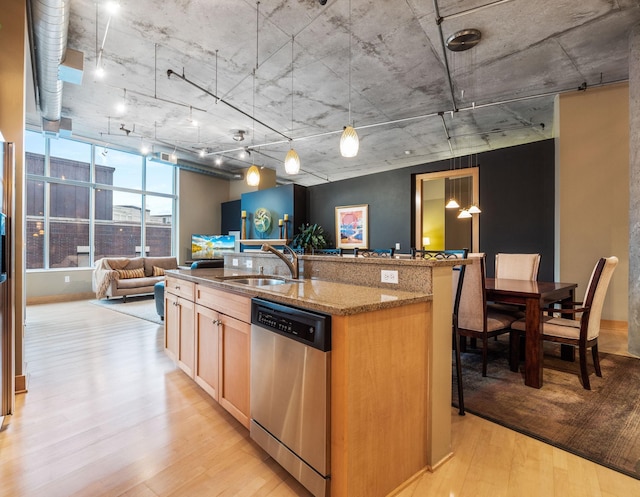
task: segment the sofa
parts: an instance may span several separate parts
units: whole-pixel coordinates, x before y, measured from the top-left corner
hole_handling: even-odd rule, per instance
[[[166,256],[168,257],[107,257],[96,261],[93,272],[92,287],[97,299],[113,297],[122,297],[125,302],[128,295],[154,294],[154,284],[164,281],[164,270],[178,269],[176,257]]]

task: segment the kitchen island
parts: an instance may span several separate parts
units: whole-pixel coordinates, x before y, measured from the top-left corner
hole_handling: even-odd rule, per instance
[[[248,317],[251,297],[257,296],[272,301],[329,314],[332,322],[330,419],[331,496],[382,496],[390,494],[426,470],[432,470],[451,457],[451,269],[452,261],[410,261],[415,275],[418,264],[428,277],[423,286],[430,291],[401,290],[402,284],[371,286],[324,280],[314,275],[314,258],[303,258],[305,278],[283,284],[257,287],[233,281],[244,275],[256,275],[244,263],[235,268],[169,271],[167,275],[168,299],[173,298],[172,285],[191,289],[180,298],[191,299],[192,305],[185,302],[183,317],[172,318],[167,301],[166,335],[168,352],[179,362],[191,363],[182,368],[203,386],[202,375],[211,370],[204,388],[247,427],[251,408],[248,403],[250,327]],[[268,254],[252,255],[251,269],[262,266],[266,274],[277,274],[278,259]],[[218,333],[232,333],[228,341],[235,358],[225,357],[225,341],[219,338],[217,348],[205,332],[210,328],[213,321]],[[353,260],[345,264],[359,264],[358,273],[380,272],[380,265]],[[408,261],[385,261],[384,266],[404,270]],[[213,352],[220,358],[217,369],[202,363],[210,360]],[[201,347],[209,348],[205,354],[198,351]],[[237,353],[243,350],[245,358]]]

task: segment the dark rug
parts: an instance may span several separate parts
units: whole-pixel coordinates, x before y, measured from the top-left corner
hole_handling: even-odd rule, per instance
[[[156,323],[163,326],[164,322],[157,313],[153,294],[142,296],[128,296],[125,303],[122,298],[115,298],[95,300],[91,300],[90,303],[118,312]]]
[[[465,409],[472,413],[640,480],[640,359],[604,353],[599,353],[603,377],[596,376],[589,356],[591,391],[585,390],[580,382],[578,360],[574,363],[562,361],[559,357],[559,345],[545,342],[545,357],[542,389],[534,389],[524,385],[523,363],[518,373],[508,370],[508,338],[502,337],[496,342],[491,339],[487,377],[481,377],[481,352],[477,349],[468,349],[462,356]],[[452,397],[457,408],[457,390],[454,371]]]

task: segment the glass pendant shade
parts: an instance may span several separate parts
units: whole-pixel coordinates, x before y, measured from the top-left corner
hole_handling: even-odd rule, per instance
[[[298,174],[301,166],[299,157],[296,151],[292,147],[286,155],[284,163],[285,170],[287,174]]]
[[[341,137],[340,144],[340,151],[342,156],[347,158],[354,157],[357,155],[359,148],[359,139],[355,129],[351,126],[346,126]]]
[[[462,209],[459,215],[458,214],[458,219],[471,218],[472,216],[467,209]]]
[[[445,208],[449,209],[458,208],[460,207],[456,200],[452,197],[446,205]]]
[[[468,210],[469,213],[472,214],[477,214],[481,213],[481,211],[477,205],[475,204],[473,204]]]
[[[260,173],[258,168],[254,165],[253,165],[248,169],[246,177],[246,181],[249,186],[258,186],[260,181]]]

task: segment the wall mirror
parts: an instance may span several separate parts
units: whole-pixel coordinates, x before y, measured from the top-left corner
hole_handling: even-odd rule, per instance
[[[443,250],[469,248],[473,252],[479,252],[479,229],[478,214],[474,214],[465,219],[457,218],[462,208],[468,208],[479,200],[479,167],[474,167],[421,174],[415,175],[415,219],[414,238],[416,248],[427,250]],[[444,207],[451,198],[455,198],[459,204],[459,208],[449,209]]]

